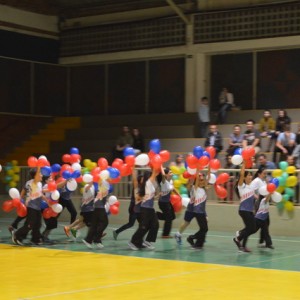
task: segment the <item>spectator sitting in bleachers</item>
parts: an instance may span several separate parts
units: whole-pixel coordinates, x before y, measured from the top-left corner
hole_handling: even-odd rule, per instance
[[[273,162],[275,162],[276,164],[277,156],[276,158],[277,153],[281,153],[279,161],[286,160],[288,155],[291,155],[296,145],[296,137],[295,133],[291,132],[290,129],[290,124],[286,124],[284,128],[284,132],[281,132],[278,137],[274,151],[273,158]]]
[[[248,147],[253,147],[255,151],[255,153],[258,153],[260,150],[260,135],[258,130],[256,129],[255,128],[255,121],[251,119],[250,119],[246,121],[246,131],[244,132],[243,139],[243,147],[244,149]]]
[[[270,111],[271,110],[266,110],[265,109],[263,118],[260,119],[259,126],[260,136],[263,138],[267,138],[269,139],[267,148],[267,152],[270,152],[272,144],[272,141],[275,139],[272,139],[272,135],[274,135],[275,131],[275,121],[272,117]]]
[[[132,131],[133,143],[132,147],[134,148],[136,154],[143,153],[145,150],[144,143],[144,139],[142,135],[139,130],[140,129],[134,128]]]
[[[266,169],[276,169],[276,165],[272,162],[267,160],[266,154],[262,153],[258,155],[257,160],[257,165],[258,169],[260,167],[264,167]]]
[[[241,129],[240,125],[234,125],[233,130],[233,134],[232,132],[229,136],[229,146],[227,150],[226,149],[227,155],[228,156],[232,156],[234,155],[234,151],[238,148],[241,148],[242,146],[243,138],[243,134],[241,133]]]
[[[221,134],[218,130],[217,125],[213,124],[211,124],[209,130],[209,132],[206,138],[205,144],[204,145],[205,147],[212,146],[216,149],[216,156],[215,156],[217,159],[218,154],[223,148],[223,139]]]

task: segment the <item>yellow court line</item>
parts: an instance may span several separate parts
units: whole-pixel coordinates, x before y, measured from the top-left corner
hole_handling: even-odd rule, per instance
[[[197,299],[202,298],[208,300],[259,299],[299,299],[300,291],[299,284],[300,276],[299,272],[260,269],[222,265],[197,263],[178,261],[154,259],[86,252],[78,252],[52,249],[19,247],[7,245],[0,245],[0,299],[10,300],[21,299],[31,300],[36,299],[120,299],[124,300],[147,299]]]

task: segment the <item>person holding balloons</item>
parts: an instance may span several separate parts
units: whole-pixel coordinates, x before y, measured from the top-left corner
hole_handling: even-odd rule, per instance
[[[172,238],[170,235],[171,230],[172,226],[172,221],[176,218],[173,206],[170,201],[171,197],[171,192],[177,194],[180,198],[180,194],[174,188],[172,178],[173,174],[171,170],[169,168],[163,169],[165,168],[161,167],[161,173],[157,176],[157,180],[160,186],[159,208],[160,208],[162,212],[157,212],[158,219],[161,220],[165,220],[163,228],[162,238]]]
[[[26,194],[25,199],[25,204],[27,207],[27,213],[26,220],[23,226],[13,233],[12,238],[13,243],[21,246],[24,245],[23,241],[27,236],[30,231],[32,231],[32,237],[31,242],[34,244],[42,244],[42,237],[40,231],[42,214],[41,213],[41,203],[44,199],[47,203],[47,198],[43,195],[42,184],[42,175],[39,167],[30,170],[29,173],[32,179],[26,182],[25,186]]]
[[[139,223],[140,207],[141,203],[138,198],[138,191],[139,185],[143,176],[141,175],[137,175],[135,170],[133,168],[132,173],[132,180],[133,186],[131,196],[131,198],[128,210],[129,214],[129,218],[128,222],[117,229],[113,231],[113,236],[116,241],[118,236],[122,231],[123,231],[128,229],[134,226],[136,219]]]
[[[132,237],[128,243],[129,247],[133,250],[138,250],[146,247],[151,250],[154,250],[155,248],[153,244],[156,240],[159,227],[158,219],[154,207],[154,200],[156,189],[157,183],[156,178],[159,172],[157,168],[153,168],[151,173],[148,171],[145,172],[139,186],[138,196],[141,200],[140,215],[140,220],[139,227]],[[148,233],[145,241],[143,243],[143,239],[147,232]]]
[[[269,233],[269,223],[270,225],[269,218],[269,204],[271,197],[271,193],[270,193],[262,199],[261,200],[259,204],[259,207],[255,215],[256,231],[254,232],[257,232],[260,228],[265,242],[265,247],[270,249],[274,249],[273,245],[272,244],[272,240]]]
[[[256,232],[256,227],[254,215],[255,195],[255,188],[251,184],[253,177],[251,171],[245,171],[246,160],[244,160],[240,171],[240,175],[236,187],[236,192],[240,200],[239,213],[246,227],[241,230],[239,230],[237,236],[233,238],[234,243],[236,244],[239,250],[243,252],[250,253],[251,251],[247,246],[248,237],[252,234]]]
[[[102,249],[104,247],[101,240],[104,231],[108,225],[108,218],[105,206],[107,201],[107,197],[109,192],[109,184],[104,180],[100,179],[98,192],[93,202],[94,204],[94,210],[92,214],[91,221],[91,226],[90,226],[86,237],[82,241],[88,248],[93,249],[93,243],[98,249]]]

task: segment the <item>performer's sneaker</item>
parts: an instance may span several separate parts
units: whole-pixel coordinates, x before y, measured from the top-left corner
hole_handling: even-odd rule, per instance
[[[90,243],[89,243],[84,239],[82,239],[82,241],[88,248],[93,249],[93,245]]]
[[[188,236],[187,241],[193,248],[194,244],[195,246],[193,238],[191,237],[193,236]]]
[[[70,237],[70,230],[69,226],[64,226],[64,231],[67,237]]]
[[[179,233],[175,233],[175,237],[174,235],[176,241],[178,245],[182,245],[182,241],[181,234]]]
[[[233,238],[233,242],[235,243],[239,250],[242,248],[240,242],[237,238]]]
[[[155,247],[151,242],[145,241],[143,243],[143,247],[144,245],[147,249],[154,250],[155,248]]]
[[[129,240],[128,245],[131,249],[132,250],[136,251],[140,249],[130,241]]]
[[[113,229],[113,236],[114,240],[117,240],[118,234],[115,229],[114,231]]]

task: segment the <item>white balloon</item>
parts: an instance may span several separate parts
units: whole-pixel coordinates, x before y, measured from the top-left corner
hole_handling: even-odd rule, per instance
[[[75,179],[73,177],[71,180],[70,178],[67,182],[67,189],[70,191],[75,191],[77,187],[77,183]]]
[[[60,213],[62,210],[63,209],[62,205],[57,203],[57,204],[52,205],[51,208],[55,213]]]
[[[139,165],[144,166],[148,164],[150,160],[147,154],[139,154],[135,159],[135,165]]]
[[[51,195],[51,199],[54,200],[58,200],[60,196],[60,194],[58,190],[56,190],[52,192]]]
[[[216,169],[213,169],[209,170],[213,173],[215,173],[219,171]]]
[[[260,195],[265,196],[269,194],[269,192],[267,190],[267,186],[265,185],[259,188],[259,194],[262,194]]]
[[[282,198],[282,194],[279,194],[281,193],[275,191],[271,196],[271,199],[276,203],[281,202]]]
[[[110,176],[109,171],[107,170],[102,170],[100,173],[100,178],[103,180],[105,180],[109,178]]]
[[[108,198],[108,201],[109,205],[113,205],[118,201],[116,196],[112,195]]]
[[[187,207],[190,201],[190,198],[186,197],[183,197],[182,200],[182,205],[185,207]]]
[[[88,183],[92,182],[93,180],[93,176],[90,174],[84,174],[83,177],[83,182]]]
[[[216,175],[212,173],[210,175],[209,184],[214,184],[216,181]]]
[[[10,188],[9,191],[9,196],[13,199],[17,198],[20,199],[20,194],[18,190],[19,189],[14,188]]]
[[[187,172],[191,175],[192,175],[196,174],[197,169],[194,169],[187,167]]]
[[[81,171],[81,165],[78,163],[73,163],[72,165],[72,169],[75,171],[76,170]]]
[[[0,163],[0,173],[2,170],[2,165]]]
[[[243,161],[243,157],[240,155],[233,155],[231,159],[232,164],[236,165],[240,165]]]
[[[47,157],[44,155],[42,155],[37,158],[39,159],[43,159],[47,160]]]

